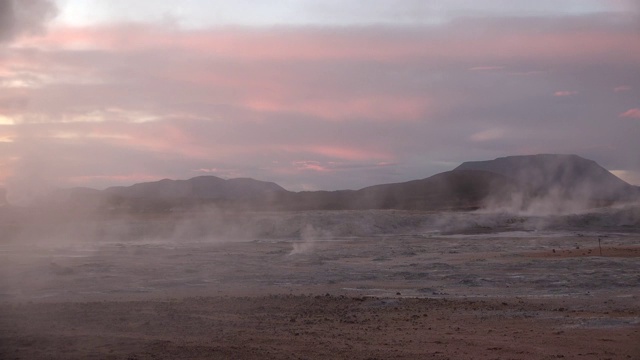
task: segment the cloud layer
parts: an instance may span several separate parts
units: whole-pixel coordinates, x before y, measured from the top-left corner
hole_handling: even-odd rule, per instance
[[[107,186],[164,178],[187,178],[202,174],[270,180],[292,190],[358,188],[372,184],[421,178],[453,168],[460,162],[516,154],[547,153],[577,153],[635,180],[640,172],[640,122],[636,113],[640,104],[640,34],[636,12],[562,16],[456,18],[443,24],[413,25],[230,27],[187,29],[167,23],[115,23],[80,27],[57,25],[41,36],[25,36],[40,26],[3,24],[0,61],[0,183],[30,193],[43,186]],[[32,5],[45,10],[45,2],[33,1]],[[15,3],[3,1],[0,5],[9,10]],[[46,19],[49,9],[34,18]]]

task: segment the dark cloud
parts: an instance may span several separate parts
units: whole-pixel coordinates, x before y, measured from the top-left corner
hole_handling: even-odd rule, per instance
[[[57,13],[57,9],[55,5],[52,1],[44,0],[0,0],[0,43],[10,41],[16,37],[25,34],[30,35],[43,33],[46,23],[55,17]]]

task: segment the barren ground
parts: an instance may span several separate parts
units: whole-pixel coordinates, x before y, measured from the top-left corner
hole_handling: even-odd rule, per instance
[[[423,358],[450,359],[640,359],[640,235],[633,216],[602,214],[556,219],[468,214],[443,215],[399,212],[328,212],[284,215],[260,214],[227,226],[226,231],[207,231],[207,224],[224,227],[206,215],[185,224],[184,219],[101,219],[52,229],[45,225],[0,243],[0,359],[200,359],[211,358],[286,359],[343,358],[356,359]],[[159,225],[172,236],[157,236]]]

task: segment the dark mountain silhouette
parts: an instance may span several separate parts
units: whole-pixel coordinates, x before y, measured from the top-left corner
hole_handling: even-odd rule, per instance
[[[122,208],[143,211],[169,210],[178,207],[189,207],[206,204],[213,204],[231,206],[237,206],[241,205],[250,206],[254,203],[258,205],[272,202],[277,193],[288,191],[273,182],[267,182],[246,178],[239,178],[227,180],[213,176],[200,176],[186,180],[175,180],[165,179],[155,182],[141,183],[126,187],[114,187],[104,190],[106,200],[105,202],[109,208]]]
[[[558,199],[581,199],[596,204],[604,204],[631,198],[638,196],[638,188],[623,181],[593,161],[575,155],[541,154],[540,155],[518,156],[510,156],[487,161],[464,162],[454,170],[475,170],[486,171],[502,175],[514,181],[522,193],[529,198],[539,198],[552,196]]]
[[[253,207],[266,208],[282,210],[347,210],[380,209],[427,210],[454,210],[477,209],[483,205],[483,200],[488,196],[502,190],[516,191],[515,185],[502,175],[481,171],[449,171],[428,178],[400,183],[385,184],[368,187],[359,190],[319,191],[292,192],[286,191],[279,192],[264,201],[253,201]]]
[[[422,179],[399,183],[376,185],[357,190],[290,192],[274,183],[245,178],[227,180],[212,176],[201,176],[186,180],[172,180],[166,179],[154,182],[141,183],[126,187],[114,187],[101,191],[84,188],[76,188],[57,192],[48,203],[65,204],[81,209],[94,208],[111,211],[175,211],[201,205],[213,205],[232,209],[279,210],[336,210],[369,209],[438,210],[465,210],[497,205],[514,204],[514,199],[518,200],[517,208],[524,209],[540,199],[551,200],[559,203],[580,200],[582,206],[590,207],[640,199],[640,188],[627,184],[594,162],[575,155],[533,155],[506,157],[488,161],[465,162],[453,170]]]
[[[208,200],[228,200],[249,199],[267,195],[272,193],[286,190],[275,183],[260,181],[248,178],[239,178],[226,180],[213,176],[200,176],[186,180],[176,180],[164,179],[156,182],[142,183],[137,184],[127,187],[112,187],[105,190],[105,193],[112,195],[129,198],[150,198],[160,200],[193,199]]]
[[[371,186],[357,191],[355,195],[355,203],[358,208],[425,210],[454,209],[473,209],[481,207],[485,198],[491,195],[500,193],[507,194],[516,190],[515,184],[502,175],[484,171],[474,171],[460,170],[441,173],[425,179],[400,183]]]

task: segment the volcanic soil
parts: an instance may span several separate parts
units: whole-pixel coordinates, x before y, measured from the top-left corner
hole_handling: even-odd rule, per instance
[[[264,213],[213,219],[211,214],[184,217],[95,219],[56,227],[38,226],[21,232],[11,223],[15,236],[0,243],[0,358],[5,359],[553,359],[640,359],[640,235],[633,219],[607,213],[560,219],[474,213],[436,214],[389,211],[357,212]]]

